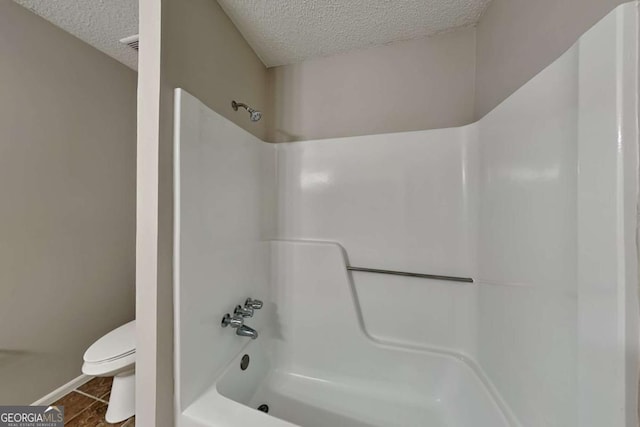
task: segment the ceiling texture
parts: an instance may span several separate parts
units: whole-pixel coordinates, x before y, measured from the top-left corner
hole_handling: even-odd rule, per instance
[[[476,24],[491,0],[217,0],[263,62],[269,67],[299,62],[315,57],[325,56],[398,41],[425,37]]]
[[[13,0],[18,3],[108,55],[123,63],[133,69],[137,69],[137,62],[138,56],[135,50],[119,42],[121,39],[138,33],[138,0]]]
[[[266,66],[270,67],[299,62],[312,58],[330,55],[399,41],[426,37],[476,24],[491,0],[218,0],[218,2]],[[118,40],[138,33],[138,0],[13,0],[133,69],[137,69],[137,52]]]

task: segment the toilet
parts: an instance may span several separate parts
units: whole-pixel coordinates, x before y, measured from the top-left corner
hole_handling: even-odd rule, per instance
[[[114,377],[105,418],[108,423],[116,423],[127,419],[135,414],[135,320],[134,320],[108,333],[91,345],[84,354],[82,372],[87,375],[102,377]]]

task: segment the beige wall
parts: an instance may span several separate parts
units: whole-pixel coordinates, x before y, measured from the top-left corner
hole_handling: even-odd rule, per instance
[[[266,119],[256,124],[250,121],[245,111],[234,112],[229,105],[233,99],[247,103],[263,111],[268,118],[268,81],[267,70],[216,2],[212,0],[140,0],[140,28],[141,48],[139,60],[138,159],[137,267],[136,271],[137,293],[137,359],[144,362],[137,365],[136,419],[141,426],[173,426],[173,302],[172,298],[173,222],[173,88],[181,87],[221,114],[260,138],[265,139],[267,130]]]
[[[272,115],[266,117],[270,122],[269,141],[279,142],[451,127],[471,123],[474,116],[475,30],[471,28],[431,38],[401,42],[270,69],[272,97]]]
[[[626,0],[493,0],[477,27],[477,51],[475,113],[476,119],[481,118],[521,86],[552,62],[577,41],[579,37],[614,8]]]
[[[163,78],[174,87],[179,87],[194,95],[215,111],[262,139],[266,139],[267,125],[266,119],[255,123],[250,121],[248,113],[243,110],[236,112],[231,107],[231,100],[244,102],[261,111],[268,113],[268,83],[267,70],[248,44],[215,0],[165,1],[163,3],[162,36],[162,64]]]
[[[135,219],[135,143],[136,73],[9,0],[0,0],[0,196],[0,397],[0,404],[29,404],[81,374],[82,356],[87,347],[100,336],[134,317]]]
[[[277,142],[449,127],[468,124],[482,117],[567,50],[582,34],[624,0],[493,0],[476,29],[468,29],[425,39],[402,42],[269,69],[271,93],[271,115],[264,118],[269,121],[268,141]]]

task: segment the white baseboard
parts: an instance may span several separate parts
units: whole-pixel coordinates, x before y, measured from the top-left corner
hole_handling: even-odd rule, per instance
[[[94,376],[86,375],[83,374],[65,384],[43,397],[32,403],[31,406],[49,405],[94,378]]]

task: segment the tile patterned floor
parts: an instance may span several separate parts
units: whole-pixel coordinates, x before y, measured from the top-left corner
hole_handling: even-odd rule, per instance
[[[64,406],[65,420],[65,426],[74,427],[106,427],[110,426],[119,427],[135,427],[135,417],[116,424],[107,423],[104,418],[107,408],[111,386],[112,378],[97,377],[58,400],[52,405],[60,405]]]

